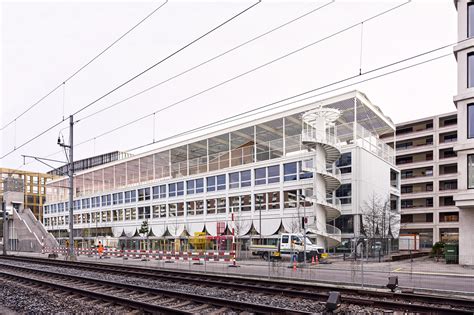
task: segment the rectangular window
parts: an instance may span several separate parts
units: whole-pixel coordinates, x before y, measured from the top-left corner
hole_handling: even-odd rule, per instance
[[[284,181],[292,181],[297,180],[297,163],[295,162],[291,162],[293,163],[288,163],[284,164]]]
[[[187,193],[188,195],[196,193],[195,192],[195,181],[193,180],[188,180],[186,183],[187,189]]]
[[[266,183],[266,168],[257,168],[259,169],[255,169],[255,185],[265,185]]]
[[[204,213],[204,201],[202,200],[197,200],[199,201],[195,201],[195,205],[196,215],[203,215]]]
[[[176,192],[177,196],[183,196],[184,194],[184,182],[178,182],[176,185],[177,189]]]
[[[240,173],[241,187],[247,187],[251,186],[251,171],[249,170],[245,170],[247,171],[241,171]]]
[[[216,199],[208,199],[207,202],[207,214],[216,214]]]
[[[468,187],[469,189],[473,189],[474,187],[474,154],[471,154],[467,156],[467,160],[468,166],[467,164],[468,171],[467,169],[468,181]]]
[[[138,189],[138,201],[141,201],[150,200],[150,188],[141,188],[143,189]]]
[[[226,176],[224,175],[218,175],[217,178],[217,190],[226,190]]]
[[[266,193],[258,193],[260,194],[255,194],[255,209],[256,211],[265,210],[267,209],[266,204]]]
[[[100,197],[98,196],[96,197],[92,197],[92,208],[100,207]]]
[[[174,184],[169,184],[168,187],[169,188],[168,191],[169,197],[175,197],[176,195],[176,183],[172,183]]]
[[[168,205],[169,209],[169,217],[176,217],[176,211],[177,207],[175,203],[173,203]]]
[[[474,138],[474,104],[468,104],[467,107],[467,138],[471,139]]]
[[[207,183],[207,192],[211,192],[216,190],[216,177],[214,176],[210,177],[207,177],[206,181]]]
[[[201,179],[196,179],[195,182],[195,192],[198,193],[203,193],[204,191],[204,182],[203,178],[199,178]]]
[[[245,196],[241,196],[241,211],[251,211],[251,195],[243,195]]]
[[[123,202],[123,193],[121,192],[117,193],[114,193],[113,196],[113,204],[115,205],[122,204]]]
[[[342,184],[336,191],[336,197],[337,197],[341,200],[341,204],[350,204],[351,202],[351,184]]]
[[[139,220],[150,219],[150,207],[148,206],[144,207],[138,207],[138,218]]]
[[[267,193],[268,207],[270,210],[280,209],[280,193],[278,192],[269,192],[271,193]]]
[[[340,170],[342,174],[351,173],[351,167],[352,161],[351,152],[346,152],[348,153],[343,153],[340,157],[336,162],[336,165]],[[399,147],[397,144],[397,149],[399,149]]]
[[[217,213],[220,214],[225,214],[226,212],[226,198],[218,198],[217,201]]]
[[[130,191],[126,191],[125,194],[125,203],[137,202],[136,201],[136,191],[134,190]]]
[[[467,79],[467,88],[469,88],[474,87],[474,53],[469,53],[467,56]]]
[[[302,170],[302,161],[299,161],[298,163],[299,171],[300,169],[299,178],[300,180],[304,179],[313,178],[313,173],[311,172],[306,172]]]
[[[236,173],[229,173],[229,189],[239,188],[239,172],[234,172]]]
[[[467,37],[469,38],[474,36],[474,3],[468,3],[467,22],[468,22]]]
[[[82,199],[82,207],[83,209],[87,209],[90,208],[90,199],[88,198],[84,199]]]
[[[160,198],[160,187],[158,186],[153,186],[152,189],[152,197],[153,199],[157,199]]]
[[[239,212],[240,208],[240,198],[239,196],[235,196],[233,197],[229,197],[229,209],[232,214],[232,212],[236,213]]]
[[[154,205],[152,208],[152,217],[153,219],[158,218],[160,218],[160,206],[162,205]]]
[[[187,216],[192,216],[196,215],[195,208],[195,203],[194,201],[190,201],[186,203],[187,205]]]
[[[284,208],[297,208],[297,191],[295,190],[292,190],[288,191],[284,191]]]
[[[162,185],[160,185],[160,199],[162,199],[166,198],[166,184]]]
[[[177,216],[184,216],[184,204],[183,202],[179,202],[178,204],[177,202]]]
[[[278,183],[280,180],[280,166],[278,165],[274,165],[276,166],[272,166],[268,167],[267,171],[268,173],[268,183]]]

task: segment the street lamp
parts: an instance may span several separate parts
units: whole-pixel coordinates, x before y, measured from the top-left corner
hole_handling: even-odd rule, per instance
[[[305,203],[305,199],[306,199],[305,195],[301,194],[300,195],[300,200],[301,198],[304,202],[303,203],[303,222],[302,220],[303,226],[303,237],[304,251],[303,256],[304,254],[304,263],[306,266],[306,242],[306,220]]]

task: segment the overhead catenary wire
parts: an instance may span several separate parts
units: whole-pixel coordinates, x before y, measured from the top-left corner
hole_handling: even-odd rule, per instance
[[[258,114],[268,110],[272,106],[325,88],[346,82],[351,80],[392,66],[415,58],[416,57],[411,57],[393,63],[370,70],[360,75],[351,76],[302,93],[280,100],[261,106],[257,108],[210,123],[196,128],[161,139],[157,141],[138,146],[127,150],[128,152],[143,148],[151,145],[170,140],[174,138],[184,136],[196,132],[215,127]],[[333,89],[319,94],[313,95],[271,108],[271,110],[286,106],[312,98],[333,92],[355,85],[373,80],[421,65],[452,55],[452,53],[450,53],[439,56],[397,69],[352,83],[339,87]],[[99,138],[133,124],[143,119],[145,119],[143,117],[112,129],[94,137],[78,143],[77,146],[82,145],[89,142],[93,139]],[[418,57],[426,54],[428,52],[421,54],[417,54]]]
[[[251,9],[262,2],[259,0],[253,4],[242,11],[223,22],[212,29],[203,34],[180,48],[169,55],[150,66],[142,71],[131,78],[120,84],[111,90],[73,113],[74,116],[81,112],[98,102],[119,89],[128,84],[149,71],[153,69],[167,60],[171,58],[177,54],[200,40],[228,23]]]
[[[189,100],[242,77],[265,67],[276,62],[313,46],[322,42],[356,27],[361,24],[365,23],[390,12],[411,2],[411,0],[408,1],[383,11],[361,21],[344,28],[331,34],[310,43],[263,64],[232,77],[217,84],[207,88],[189,96],[155,111],[137,118],[125,124],[112,129],[101,134],[95,137],[99,138],[123,128],[129,125],[133,124],[164,111]],[[86,117],[88,118],[104,110],[100,110]],[[142,93],[140,91],[139,93],[127,98],[128,100]],[[125,100],[115,103],[117,105]],[[114,106],[110,106],[105,109],[107,109]],[[357,76],[361,75],[360,71]],[[148,92],[149,89],[143,90]],[[85,141],[90,142],[90,139]],[[401,60],[396,63],[402,62]]]
[[[73,78],[102,55],[135,29],[149,18],[165,5],[169,0],[165,0],[165,2],[160,5],[123,34],[117,39],[106,47],[106,48],[101,51],[85,64],[78,69],[50,91],[22,112],[12,120],[0,128],[0,131],[2,131],[10,125],[16,120],[20,118],[32,109],[39,104],[45,99],[62,87],[64,88],[65,83]],[[64,111],[63,114],[63,121],[64,119]]]
[[[241,113],[207,124],[179,133],[151,142],[134,147],[126,150],[126,152],[134,151],[149,146],[193,133],[227,124],[234,121],[259,114],[268,110],[268,107],[290,100],[290,99],[305,95],[318,90],[345,82],[355,78],[369,74],[400,63],[406,61],[428,54],[428,53],[440,50],[442,48],[437,48],[424,53],[395,62],[367,71],[361,75],[351,76],[299,94],[274,102],[270,103],[248,111]],[[280,105],[270,109],[277,109],[283,107],[312,98],[333,92],[359,84],[377,79],[406,70],[431,62],[453,55],[449,53],[410,65],[355,82],[342,86],[314,95],[308,96],[304,98],[295,100],[291,102]],[[125,125],[123,125],[108,131],[102,134],[78,143],[76,146],[80,146],[101,137],[134,123],[135,121]],[[454,46],[456,43],[453,44],[441,46],[443,48]],[[54,156],[62,151],[58,151],[47,156]]]
[[[181,72],[166,79],[130,96],[101,109],[79,119],[82,121],[98,114],[116,106],[136,97],[156,88],[181,76],[199,68],[230,53],[247,45],[272,33],[287,26],[324,8],[335,2],[335,0],[331,0],[331,1],[323,5],[317,7],[282,24],[235,46],[204,61]]]
[[[251,9],[262,2],[259,0],[250,6],[239,12],[205,33],[183,46],[166,57],[157,62],[114,88],[93,101],[84,106],[71,115],[75,115],[98,102],[114,92],[118,90],[136,79],[177,54],[198,41],[210,34]],[[66,120],[63,119],[58,122],[44,130],[17,147],[0,157],[0,160],[8,156],[12,153],[23,147],[51,130]]]
[[[411,0],[408,1],[383,11],[361,21],[348,26],[317,40],[312,42],[292,51],[258,66],[226,80],[181,100],[155,112],[156,113],[175,106],[183,102],[212,90],[223,85],[268,66],[276,62],[289,57],[332,38],[350,30],[362,24],[391,12],[411,2]],[[85,117],[83,120],[106,110],[151,90],[156,87],[169,80],[166,80],[151,87],[134,94],[101,110],[95,112]],[[143,119],[152,114],[141,117]]]

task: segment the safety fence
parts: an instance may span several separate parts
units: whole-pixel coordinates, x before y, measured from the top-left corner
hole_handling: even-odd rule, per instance
[[[180,252],[151,250],[122,250],[115,248],[104,248],[101,257],[113,257],[122,258],[143,259],[154,260],[177,261],[210,262],[230,262],[235,260],[235,252],[218,252],[214,251],[190,252]],[[92,257],[95,256],[99,256],[98,248],[81,248],[74,250],[76,256],[84,255]],[[69,250],[65,247],[53,247],[55,248],[44,247],[42,251],[43,254],[53,253],[57,254],[66,255]]]

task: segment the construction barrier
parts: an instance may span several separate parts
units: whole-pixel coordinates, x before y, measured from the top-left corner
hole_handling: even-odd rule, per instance
[[[101,257],[109,257],[139,259],[173,261],[190,261],[198,263],[207,262],[231,262],[235,261],[235,252],[216,252],[212,251],[206,252],[177,252],[169,251],[147,250],[122,250],[115,248],[105,248]],[[75,250],[75,254],[78,256],[82,255],[93,256],[98,256],[97,248],[80,248]],[[52,248],[44,247],[41,253],[53,253],[66,255],[68,250],[66,247],[56,247]]]

